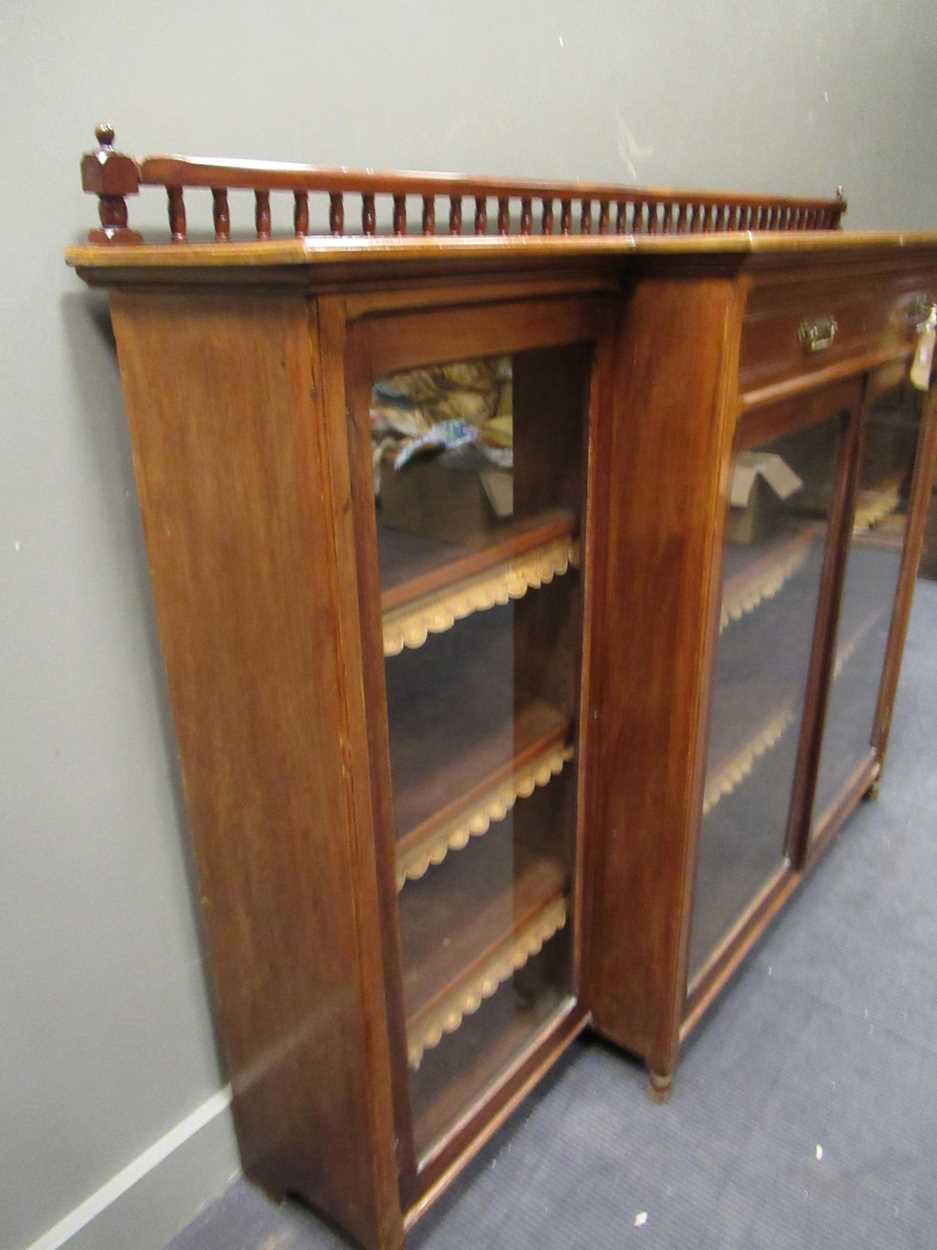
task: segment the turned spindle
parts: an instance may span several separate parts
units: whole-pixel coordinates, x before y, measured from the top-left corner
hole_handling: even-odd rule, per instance
[[[487,231],[487,198],[484,196],[475,196],[474,231],[475,235],[484,235]]]
[[[373,236],[375,232],[376,224],[375,197],[373,193],[364,193],[362,196],[362,231],[367,236]]]
[[[450,235],[459,235],[462,231],[462,200],[461,196],[451,196],[450,201],[449,224],[449,231]]]
[[[395,194],[393,197],[393,232],[395,236],[401,236],[406,234],[407,217],[406,206],[406,196],[401,194]]]
[[[522,197],[521,202],[520,233],[523,235],[530,235],[532,232],[533,221],[532,212],[532,201],[531,197]]]
[[[422,213],[421,226],[423,235],[430,236],[434,234],[435,230],[435,196],[431,195],[424,195],[422,199]]]
[[[173,242],[185,242],[187,233],[186,218],[183,190],[181,186],[167,186],[168,212],[171,237]]]
[[[294,210],[293,219],[295,236],[301,238],[306,236],[309,231],[309,200],[308,193],[303,191],[295,191],[294,196]]]
[[[609,217],[610,205],[608,199],[604,199],[600,201],[600,209],[598,227],[599,234],[607,234],[609,227]]]
[[[342,192],[329,192],[330,201],[329,212],[329,228],[331,236],[341,236],[344,231],[344,200]],[[365,231],[365,204],[363,198],[362,207],[362,221]],[[373,196],[371,202],[371,211],[373,216]]]
[[[590,199],[581,199],[580,230],[583,235],[589,235],[592,231],[592,204]]]
[[[128,227],[128,216],[125,196],[138,193],[140,183],[138,166],[132,158],[115,150],[113,146],[115,135],[113,127],[107,124],[99,124],[94,131],[99,146],[92,152],[84,155],[81,164],[82,190],[98,196],[99,227],[89,231],[89,241],[98,244],[136,244],[144,242],[142,235]]]
[[[545,235],[552,235],[554,228],[554,207],[552,198],[544,198],[542,201],[542,233]]]
[[[498,233],[503,236],[509,234],[510,226],[510,212],[509,199],[505,197],[498,198],[498,212],[497,221]]]
[[[561,208],[560,231],[562,235],[570,235],[572,228],[572,203],[570,199],[561,199]]]
[[[650,234],[658,234],[658,203],[649,200],[646,205],[647,209],[647,232]]]
[[[687,223],[687,204],[681,203],[678,207],[675,229],[676,233],[681,234],[686,233]]]
[[[627,201],[616,201],[615,234],[621,234],[626,232],[627,220]]]
[[[230,221],[227,192],[225,188],[212,188],[213,204],[213,219],[216,241],[223,242],[230,241]]]
[[[271,239],[271,226],[270,195],[269,190],[257,189],[255,193],[255,224],[257,240],[265,241]]]

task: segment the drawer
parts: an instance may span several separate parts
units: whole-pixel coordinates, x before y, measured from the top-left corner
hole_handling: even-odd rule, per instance
[[[743,323],[740,365],[740,392],[744,394],[771,384],[803,377],[825,369],[832,364],[890,349],[897,351],[913,342],[916,326],[925,314],[929,293],[937,292],[937,282],[926,283],[918,273],[887,282],[872,276],[866,281],[754,286]]]

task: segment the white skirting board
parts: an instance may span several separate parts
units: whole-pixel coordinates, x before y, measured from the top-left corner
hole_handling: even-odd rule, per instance
[[[230,1086],[218,1091],[134,1159],[24,1250],[127,1250],[159,1250],[210,1201],[217,1197],[240,1170],[230,1106]]]

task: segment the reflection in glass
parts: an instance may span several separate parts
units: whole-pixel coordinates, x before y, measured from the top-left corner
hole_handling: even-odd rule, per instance
[[[919,430],[919,399],[916,391],[904,383],[873,399],[864,416],[862,461],[838,627],[834,666],[825,719],[821,759],[814,802],[813,831],[818,830],[824,817],[871,752],[874,719],[903,552],[912,474]]]
[[[423,1163],[440,1148],[466,1109],[490,1089],[570,1001],[576,793],[576,722],[580,659],[581,598],[578,560],[590,351],[580,346],[425,366],[378,379],[370,396],[374,476],[382,589],[382,612],[411,1107],[418,1160]]]
[[[738,454],[734,463],[724,562],[721,620],[713,687],[711,726],[689,958],[689,978],[691,983],[721,941],[784,862],[788,814],[824,559],[841,427],[840,417],[835,417]]]

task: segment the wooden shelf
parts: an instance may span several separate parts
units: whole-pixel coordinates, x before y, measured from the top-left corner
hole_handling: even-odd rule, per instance
[[[495,743],[480,743],[474,757],[461,759],[462,774],[468,784],[476,775],[480,779],[446,805],[403,834],[398,840],[396,859],[397,890],[401,890],[407,881],[420,880],[431,866],[439,866],[450,852],[464,849],[472,838],[486,834],[493,823],[503,820],[519,798],[528,798],[536,788],[546,786],[574,756],[574,748],[568,741],[569,723],[546,704],[535,704],[522,709],[513,724],[513,754],[487,772],[492,756],[499,747],[511,750],[503,732]],[[404,796],[404,805],[416,797]]]
[[[570,721],[556,709],[542,700],[532,700],[515,708],[499,690],[501,706],[485,698],[483,685],[474,699],[459,700],[457,695],[449,695],[441,705],[459,709],[450,721],[441,722],[439,716],[419,716],[421,699],[415,698],[409,710],[414,714],[396,718],[391,744],[394,805],[400,853],[407,864],[420,848],[435,842],[441,831],[462,818],[469,819],[483,807],[494,808],[497,790],[514,781],[515,772],[564,755],[570,732]]]
[[[427,1052],[419,1069],[409,1075],[415,1147],[420,1162],[457,1128],[464,1116],[488,1097],[489,1093],[524,1056],[537,1048],[541,1041],[569,1011],[574,1001],[567,986],[545,976],[539,993],[527,1001],[502,1002],[500,994],[489,1000],[448,1040],[445,1048]],[[546,955],[536,960],[539,967]]]
[[[382,583],[383,650],[386,657],[398,655],[406,648],[416,649],[424,645],[429,635],[447,631],[462,618],[517,598],[565,573],[579,558],[575,518],[570,511],[554,511],[530,520],[515,521],[466,544],[442,542],[379,525],[379,554]]]
[[[566,924],[568,872],[562,863],[544,850],[545,840],[537,846],[512,837],[505,825],[504,836],[489,844],[475,844],[455,863],[451,861],[399,897],[409,1067],[418,1070],[425,1051],[438,1045],[446,1034],[452,1033]]]
[[[758,725],[748,738],[732,750],[727,751],[713,761],[707,772],[703,801],[703,816],[707,815],[725,797],[732,793],[749,776],[758,760],[779,743],[795,719],[798,692],[793,691],[781,700]]]
[[[725,554],[726,570],[720,621],[720,633],[768,600],[772,599],[805,564],[815,543],[825,541],[827,526],[820,521],[804,525],[797,533],[786,532],[766,543],[746,545],[727,545]],[[879,525],[900,506],[901,475],[894,475],[871,488],[858,492],[852,533],[856,536],[867,536],[870,530]]]
[[[514,773],[562,750],[571,740],[571,719],[543,698],[529,698],[519,689],[515,650],[515,623],[511,608],[499,608],[474,622],[470,631],[442,636],[423,654],[408,652],[386,668],[392,782],[399,849],[408,858],[419,847],[435,840],[442,827],[462,816],[469,818],[483,804],[493,809],[496,790],[510,782]]]
[[[790,579],[804,567],[814,545],[825,540],[826,526],[820,523],[806,525],[793,534],[788,531],[769,542],[749,545],[727,544],[725,555],[725,575],[720,622],[720,633],[752,611],[765,601],[774,598]]]
[[[791,542],[792,535],[771,544],[762,544],[760,553],[747,548],[732,553],[738,567],[728,572],[727,587],[740,588],[747,576],[753,585],[767,569],[782,570],[797,561],[798,576],[791,573],[782,584],[784,593],[773,593],[770,610],[746,613],[719,642],[715,669],[709,757],[703,800],[704,816],[748,777],[758,759],[775,747],[798,715],[806,679],[816,611],[817,594],[823,557],[822,528],[811,521]]]

